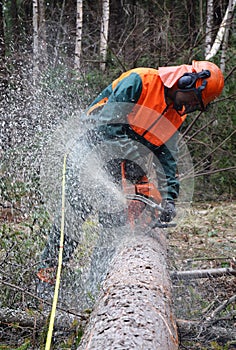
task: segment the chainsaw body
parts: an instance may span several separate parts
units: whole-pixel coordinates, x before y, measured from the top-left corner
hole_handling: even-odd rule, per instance
[[[176,226],[172,223],[162,223],[159,219],[159,213],[164,210],[161,206],[162,196],[154,183],[150,181],[148,177],[138,165],[128,160],[116,160],[116,162],[112,161],[112,166],[107,168],[114,177],[114,182],[119,185],[127,201],[127,205],[124,210],[114,213],[99,212],[99,222],[106,227],[114,227],[126,225],[128,223],[132,226],[138,224],[142,226],[147,225],[152,228],[157,227],[165,227]]]

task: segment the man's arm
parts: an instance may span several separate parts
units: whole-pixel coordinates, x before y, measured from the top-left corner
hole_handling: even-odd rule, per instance
[[[164,200],[174,200],[178,198],[179,192],[179,182],[176,175],[177,169],[178,145],[177,147],[178,135],[177,131],[167,142],[158,148],[154,153],[156,157],[156,160],[154,160],[158,180],[159,184],[159,189],[161,193]]]

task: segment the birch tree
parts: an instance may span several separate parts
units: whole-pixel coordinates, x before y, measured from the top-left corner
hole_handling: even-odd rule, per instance
[[[0,77],[2,81],[4,74],[5,56],[5,41],[4,28],[3,11],[3,6],[1,1],[0,4]]]
[[[37,78],[39,70],[38,64],[39,54],[39,23],[38,19],[39,15],[38,1],[37,0],[33,0],[33,81],[35,82]]]
[[[211,49],[212,40],[212,36],[213,18],[213,0],[208,0],[207,3],[207,12],[206,29],[205,46],[205,56],[206,58]]]
[[[82,41],[82,32],[83,14],[83,0],[77,0],[76,22],[76,33],[75,52],[75,59],[74,63],[76,71],[77,70],[79,70],[81,66],[81,59]]]
[[[227,10],[228,10],[228,17],[226,21],[226,26],[223,41],[222,46],[222,50],[220,63],[220,67],[223,73],[225,71],[226,57],[227,50],[228,46],[228,42],[229,36],[230,28],[232,24],[233,13],[235,8],[236,2],[236,0],[230,0],[229,3]]]
[[[44,67],[48,60],[47,53],[46,27],[45,24],[45,14],[44,1],[42,0],[33,0],[33,81],[35,82],[37,79],[40,69],[40,65]]]
[[[100,56],[101,60],[100,65],[101,70],[104,71],[106,67],[107,48],[108,44],[108,38],[109,18],[109,0],[103,0],[102,5],[102,15],[101,24],[100,43]]]
[[[7,85],[8,80],[8,76],[6,66],[6,59],[5,54],[6,56],[5,37],[4,19],[3,8],[3,4],[1,0],[0,3],[0,88],[1,96],[4,96],[4,90]],[[0,152],[0,158],[1,156],[1,150]]]
[[[38,21],[39,25],[38,30],[39,28],[39,42],[40,56],[40,60],[44,65],[46,64],[48,59],[47,50],[47,39],[46,30],[45,11],[44,0],[39,0],[38,7],[39,5],[39,16]]]
[[[232,15],[236,4],[236,0],[229,0],[229,3],[225,14],[217,34],[214,42],[211,48],[206,56],[207,61],[208,60],[215,56],[219,50],[221,46],[222,42],[223,43],[224,49],[222,53],[221,59],[223,68],[225,64],[225,56],[227,45],[229,33],[229,31],[231,24]]]

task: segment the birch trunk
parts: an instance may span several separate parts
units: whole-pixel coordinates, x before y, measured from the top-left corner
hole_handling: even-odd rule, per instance
[[[213,0],[208,0],[207,3],[207,13],[206,26],[206,30],[205,47],[205,56],[206,58],[211,49],[212,40],[213,14]]]
[[[0,90],[1,92],[3,87],[4,89],[4,84],[6,81],[7,80],[6,77],[7,74],[5,66],[5,33],[4,26],[3,9],[3,5],[1,1],[0,4],[0,79],[1,83],[0,86]]]
[[[200,32],[203,33],[204,33],[204,29],[202,28],[204,28],[203,23],[203,5],[202,0],[199,0],[199,9],[200,25]]]
[[[61,4],[60,18],[59,20],[57,34],[54,49],[55,54],[54,57],[54,66],[55,68],[58,62],[59,55],[60,39],[61,33],[61,29],[63,26],[63,19],[65,8],[65,0],[63,0]]]
[[[45,9],[44,0],[39,0],[39,39],[40,57],[40,62],[43,66],[44,68],[46,64],[47,65],[48,60],[47,49],[47,41],[46,28],[45,13]]]
[[[206,56],[207,61],[208,60],[215,56],[219,50],[223,40],[223,39],[225,35],[225,40],[228,40],[228,35],[227,33],[229,29],[231,23],[230,19],[232,18],[232,14],[236,3],[236,0],[230,0],[226,12],[216,36],[216,38],[212,47]],[[227,44],[226,41],[225,44]]]
[[[76,23],[76,34],[75,53],[75,60],[74,62],[76,71],[77,70],[79,70],[81,66],[81,58],[82,40],[82,30],[83,12],[83,0],[77,0],[77,4]]]
[[[108,38],[109,18],[109,0],[103,0],[102,7],[102,17],[101,24],[100,43],[100,57],[101,59],[100,68],[103,72],[104,71],[106,67],[107,48]]]
[[[110,271],[103,285],[100,295],[93,311],[86,329],[80,344],[77,350],[102,350],[117,349],[174,350],[178,350],[178,340],[177,329],[172,312],[171,284],[166,261],[166,243],[164,233],[158,230],[153,231],[156,237],[152,237],[145,235],[134,235],[126,239],[122,246],[112,261]]]
[[[38,0],[33,0],[33,79],[34,83],[36,82],[39,70],[38,64],[39,54],[39,24],[38,16],[39,18]]]
[[[227,11],[229,8],[228,15],[228,19],[227,19],[225,31],[222,46],[222,50],[220,63],[220,67],[223,73],[225,71],[226,57],[227,50],[228,44],[229,33],[232,19],[233,17],[233,12],[236,4],[236,0],[229,0],[228,8]]]

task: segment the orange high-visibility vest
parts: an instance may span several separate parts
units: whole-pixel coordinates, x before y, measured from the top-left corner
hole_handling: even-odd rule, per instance
[[[170,106],[167,106],[165,99],[165,88],[158,70],[150,68],[135,68],[124,73],[103,91],[93,103],[90,107],[90,111],[94,108],[98,107],[104,104],[115,102],[129,102],[135,104],[131,112],[127,116],[127,120],[132,129],[138,134],[154,145],[159,146],[165,143],[177,131],[184,121],[187,115],[181,116]],[[182,68],[181,74],[188,69]]]
[[[165,100],[164,89],[164,85],[160,78],[158,70],[150,68],[138,68],[129,71],[121,75],[122,76],[112,83],[113,91],[118,84],[121,83],[124,78],[128,79],[129,75],[133,73],[138,74],[142,82],[142,90],[139,98],[133,110],[127,117],[128,122],[133,130],[138,134],[144,137],[148,141],[153,144],[159,146],[166,142],[179,128],[185,120],[186,116],[181,116],[171,107],[168,108]]]

